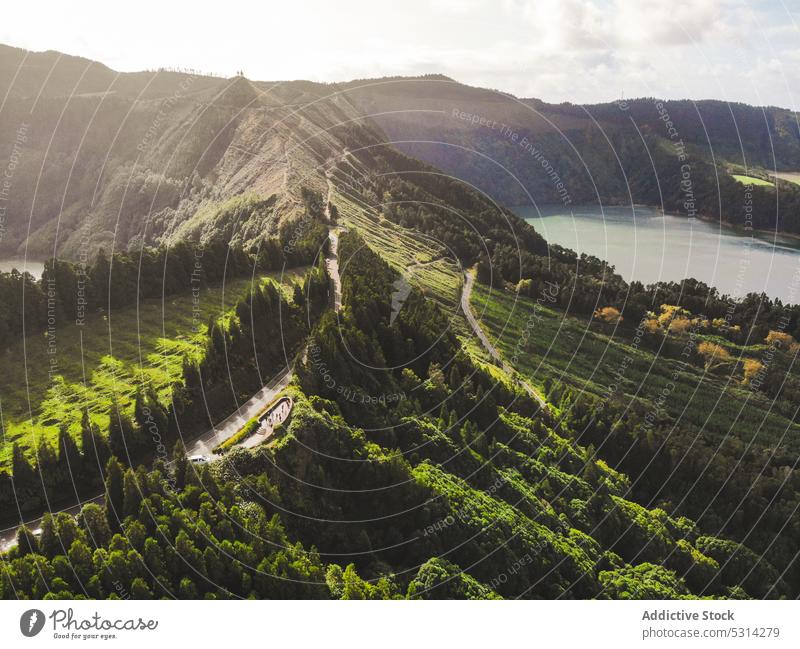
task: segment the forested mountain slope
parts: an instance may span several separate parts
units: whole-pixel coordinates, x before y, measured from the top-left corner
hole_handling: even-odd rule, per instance
[[[297,82],[271,84],[162,71],[122,75],[82,59],[4,49],[0,70],[10,89],[0,116],[4,133],[18,134],[3,246],[68,258],[48,261],[42,280],[14,273],[0,275],[1,344],[6,358],[20,358],[55,338],[60,366],[26,389],[12,427],[5,421],[7,471],[0,473],[2,516],[39,515],[67,491],[82,499],[102,492],[103,505],[87,504],[79,516],[44,516],[39,536],[22,526],[16,547],[3,557],[2,597],[461,597],[684,598],[796,597],[799,591],[792,515],[798,499],[795,447],[780,436],[798,426],[790,395],[800,380],[790,369],[800,336],[800,310],[753,294],[735,303],[695,280],[649,286],[625,281],[603,261],[554,246],[493,198],[535,195],[537,200],[686,200],[682,166],[690,163],[694,200],[713,200],[718,164],[706,155],[682,103],[669,105],[685,121],[685,163],[645,101],[625,105],[639,131],[610,107],[552,107],[463,86],[441,77],[332,85]],[[711,372],[719,394],[776,402],[761,439],[749,442],[755,412],[740,421],[725,401],[724,464],[713,450],[722,424],[706,426],[707,398],[684,416],[677,440],[668,441],[678,401],[651,414],[646,394],[626,408],[634,377],[620,380],[620,393],[598,405],[620,358],[634,352],[649,362],[655,383],[673,375],[678,397]],[[291,416],[257,449],[218,448],[215,457],[189,462],[182,445],[224,418],[286,366],[293,374]],[[509,363],[489,357],[463,318],[465,274],[473,274],[488,330]],[[63,344],[86,335],[109,345],[87,381],[81,344]],[[781,164],[794,165],[791,119],[782,112],[773,127],[782,131]],[[754,121],[745,149],[764,165],[764,143],[751,110],[741,107],[741,119]],[[703,489],[724,494],[724,506],[714,510],[688,485],[700,471]],[[758,476],[758,490],[724,489],[730,475]],[[86,292],[86,329],[74,323],[79,281]],[[588,342],[579,371],[569,368],[587,320]],[[745,515],[759,508],[768,515],[756,534],[749,534]],[[720,116],[719,148],[738,164]],[[538,401],[536,364],[552,361]],[[129,327],[123,365],[115,330]],[[736,386],[722,389],[721,355]],[[162,320],[142,330],[137,320],[150,313]],[[552,329],[559,333],[549,353],[540,346]],[[773,346],[780,348],[758,372],[752,371]],[[286,285],[273,280],[289,268],[296,274]],[[774,189],[754,194],[754,200],[775,201]],[[24,80],[12,71],[30,63],[33,73]],[[678,453],[701,449],[684,467]],[[648,329],[634,349],[635,326]],[[446,145],[409,141],[452,138]],[[475,136],[489,152],[475,156]],[[196,289],[215,303],[194,302]]]
[[[47,519],[39,538],[22,528],[17,547],[7,556],[0,591],[4,597],[118,597],[121,591],[135,597],[474,598],[604,598],[775,597],[788,594],[789,588],[768,561],[735,542],[703,534],[693,521],[630,501],[630,481],[576,441],[573,431],[554,420],[508,380],[466,356],[441,307],[414,288],[393,322],[387,297],[398,274],[354,233],[343,234],[339,255],[350,270],[343,280],[342,313],[324,313],[299,364],[292,416],[270,443],[252,452],[238,449],[209,466],[189,466],[179,446],[171,469],[159,460],[153,471],[123,469],[113,457],[107,464],[106,506],[87,505],[76,522],[63,515]]]
[[[242,77],[226,79],[163,70],[138,73],[115,73],[99,63],[55,53],[32,53],[5,47],[0,48],[0,72],[5,93],[0,112],[0,166],[11,171],[4,193],[4,228],[0,250],[40,257],[59,255],[68,259],[94,255],[100,248],[122,250],[182,239],[208,241],[218,238],[246,248],[276,234],[280,224],[301,217],[301,185],[324,192],[324,164],[346,147],[349,133],[364,125],[346,97],[340,95],[317,101],[330,92],[316,83],[255,84]],[[251,203],[241,208],[242,197],[248,197]]]
[[[590,106],[554,105],[463,85],[444,77],[394,78],[331,84],[304,82],[253,82],[239,76],[227,79],[171,70],[119,74],[103,64],[54,52],[35,53],[0,46],[0,87],[5,89],[0,110],[0,167],[11,171],[3,193],[5,210],[0,251],[42,257],[56,253],[68,258],[95,253],[183,239],[208,239],[220,235],[248,247],[300,215],[296,210],[301,184],[324,192],[324,168],[336,154],[370,140],[392,141],[398,148],[462,179],[507,205],[539,203],[650,203],[678,213],[795,232],[800,231],[800,187],[789,182],[753,187],[749,197],[728,171],[767,177],[770,170],[800,169],[800,134],[796,115],[786,110],[706,101],[661,102],[648,99]],[[276,202],[241,211],[229,201],[245,195],[262,202],[275,195]],[[242,223],[234,232],[228,226],[233,219]],[[745,198],[752,201],[752,211],[745,211]]]
[[[394,78],[357,81],[343,86],[343,92],[381,126],[398,148],[472,184],[507,205],[606,203],[648,203],[678,214],[705,217],[739,225],[746,223],[758,228],[800,232],[800,186],[780,181],[752,188],[746,197],[746,187],[730,175],[730,171],[768,179],[772,171],[800,170],[800,125],[797,114],[785,109],[710,101],[666,101],[650,98],[595,105],[549,104],[533,99],[520,99],[505,93],[466,86],[444,77],[434,75],[422,78]],[[746,199],[751,202],[752,212],[746,211]]]

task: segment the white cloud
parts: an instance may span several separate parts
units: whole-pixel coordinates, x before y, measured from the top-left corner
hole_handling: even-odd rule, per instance
[[[408,0],[394,4],[361,0],[247,3],[242,0],[228,0],[224,7],[143,0],[121,12],[98,0],[78,4],[40,1],[8,4],[0,28],[0,40],[36,49],[56,49],[95,58],[123,71],[174,65],[231,74],[241,67],[249,77],[267,80],[297,78],[327,80],[439,71],[466,82],[553,101],[599,101],[617,98],[623,86],[626,96],[711,97],[794,106],[793,88],[797,88],[798,26],[785,8],[746,0],[442,0]]]

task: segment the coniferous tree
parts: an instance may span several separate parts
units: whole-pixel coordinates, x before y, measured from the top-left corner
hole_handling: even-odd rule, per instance
[[[20,556],[24,556],[30,554],[34,554],[39,552],[39,546],[37,538],[33,533],[26,525],[23,525],[18,528],[16,538],[16,545]]]
[[[85,533],[88,541],[95,547],[101,547],[108,544],[112,536],[107,517],[102,507],[94,503],[89,503],[83,506],[78,516],[78,522],[81,528]]]
[[[175,484],[178,489],[182,489],[186,483],[186,477],[188,464],[188,460],[186,455],[186,451],[182,440],[178,440],[175,444],[173,451],[173,468],[175,479]]]
[[[63,474],[60,469],[56,453],[50,444],[44,438],[40,438],[37,445],[36,456],[37,465],[36,469],[40,479],[40,484],[44,484],[45,495],[48,500],[53,497],[56,488],[60,482],[68,480],[68,473],[65,466]]]
[[[58,442],[59,455],[58,458],[62,465],[67,467],[74,480],[81,480],[82,459],[78,448],[74,440],[68,431],[67,427],[62,425],[59,429]]]
[[[83,458],[83,465],[88,474],[95,478],[100,475],[102,467],[104,467],[110,456],[110,452],[108,440],[101,435],[99,428],[96,424],[92,423],[87,408],[83,412],[81,422],[81,451]]]
[[[58,538],[55,529],[55,523],[52,514],[48,512],[42,517],[41,526],[41,533],[39,541],[41,553],[48,558],[52,558],[64,551]]]
[[[135,472],[131,469],[127,469],[124,474],[123,481],[123,506],[122,510],[124,518],[137,515],[139,511],[139,506],[142,499],[141,488],[138,482]]]
[[[113,455],[108,461],[106,467],[106,475],[105,484],[106,488],[107,516],[111,529],[119,529],[119,523],[124,519],[123,512],[124,493],[123,480],[123,467]]]
[[[115,456],[121,458],[129,458],[135,456],[139,449],[134,433],[134,427],[129,417],[121,411],[116,401],[113,401],[109,413],[109,425],[108,440],[111,452]]]
[[[14,441],[12,449],[12,474],[16,488],[19,489],[31,488],[35,486],[35,472],[30,462],[19,444]]]

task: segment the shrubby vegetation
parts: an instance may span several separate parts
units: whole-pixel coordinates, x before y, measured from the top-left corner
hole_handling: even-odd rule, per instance
[[[325,316],[310,340],[324,358],[337,359],[332,375],[367,393],[377,385],[404,390],[406,399],[355,407],[347,394],[315,381],[312,361],[303,364],[292,419],[273,444],[253,452],[235,449],[210,466],[189,465],[179,445],[170,470],[157,461],[152,471],[125,469],[112,457],[105,470],[106,507],[87,505],[76,521],[62,514],[46,522],[38,539],[22,528],[18,545],[3,562],[2,594],[6,597],[299,597],[368,598],[624,597],[647,598],[779,596],[790,592],[769,563],[733,541],[702,534],[693,521],[633,502],[629,478],[611,468],[510,384],[498,383],[462,353],[457,339],[412,327],[419,320],[437,322],[439,308],[417,294],[390,325],[386,299],[394,273],[352,233],[341,239],[341,254],[351,254],[341,327],[336,332],[346,347],[387,363],[375,369],[363,368],[361,357],[343,356]],[[360,426],[377,420],[386,424],[380,432]],[[405,367],[392,370],[391,359],[404,360]]]
[[[256,250],[250,251],[228,246],[222,238],[216,237],[202,245],[180,241],[168,247],[144,248],[136,253],[115,253],[110,257],[101,249],[96,257],[85,266],[72,262],[54,259],[46,260],[41,279],[37,280],[27,273],[0,272],[0,350],[24,335],[34,335],[47,330],[49,323],[83,321],[92,314],[124,308],[146,298],[161,298],[194,290],[232,278],[316,263],[327,243],[327,230],[316,212],[309,212],[305,222],[283,222],[278,238],[266,239]]]
[[[308,312],[317,313],[327,304],[327,276],[321,263],[308,273],[302,289],[303,304],[288,301],[273,281],[255,287],[235,306],[233,318],[212,318],[208,325],[207,343],[198,360],[186,357],[181,381],[173,386],[171,399],[165,404],[157,398],[152,388],[145,382],[136,394],[132,413],[113,402],[109,414],[110,425],[107,431],[100,431],[84,409],[78,445],[63,423],[55,447],[40,436],[32,454],[24,452],[18,443],[14,442],[10,472],[0,472],[0,508],[6,512],[16,511],[17,503],[25,513],[34,512],[69,494],[84,496],[95,493],[102,481],[102,468],[111,454],[130,465],[161,455],[176,439],[205,430],[235,409],[292,359],[308,332]]]
[[[761,342],[771,330],[782,330],[800,340],[800,305],[787,305],[764,294],[750,294],[737,301],[698,280],[686,279],[680,282],[661,282],[646,286],[637,281],[627,282],[606,262],[590,255],[576,253],[557,245],[548,245],[532,226],[510,212],[438,171],[388,148],[371,151],[363,167],[383,172],[359,176],[357,185],[350,183],[351,191],[357,191],[367,203],[380,205],[384,216],[393,222],[411,228],[445,245],[464,267],[477,266],[478,280],[498,287],[515,286],[521,295],[538,299],[546,294],[548,304],[555,304],[572,315],[591,316],[599,309],[615,308],[630,326],[634,327],[653,310],[657,312],[661,304],[673,305],[712,322],[718,334],[737,344]],[[735,180],[721,178],[722,186],[728,180],[742,202],[744,190]],[[650,168],[649,163],[637,167]]]
[[[4,565],[3,596],[428,598],[563,597],[795,597],[798,591],[791,544],[794,529],[777,539],[774,528],[792,506],[779,455],[750,497],[715,469],[718,454],[752,477],[760,451],[735,438],[721,444],[697,439],[696,430],[649,426],[646,403],[623,412],[618,401],[579,396],[566,381],[544,386],[557,411],[544,410],[507,376],[470,358],[438,304],[413,287],[393,318],[391,299],[398,274],[353,231],[340,236],[339,257],[344,264],[342,310],[332,313],[325,265],[317,262],[291,302],[269,283],[238,304],[231,321],[210,323],[208,347],[200,365],[188,362],[169,409],[160,408],[144,385],[131,418],[115,409],[108,438],[88,424],[82,447],[60,439],[58,455],[44,448],[36,468],[15,450],[14,485],[27,485],[26,501],[44,497],[36,485],[46,470],[55,477],[66,459],[102,466],[107,496],[104,508],[87,506],[77,522],[59,515],[38,538],[23,528]],[[664,346],[676,361],[688,325],[710,338],[687,359],[714,372],[734,345],[754,339],[791,350],[797,331],[797,310],[753,296],[735,306],[700,283],[628,285],[601,261],[550,246],[518,219],[511,234],[506,213],[428,170],[412,165],[404,175],[365,177],[362,192],[387,205],[384,216],[451,246],[463,265],[478,264],[478,272],[535,299],[548,290],[547,305],[596,319],[605,331],[647,323],[647,345]],[[207,425],[207,414],[225,411],[239,393],[253,392],[287,349],[297,350],[295,404],[291,420],[269,445],[252,452],[234,448],[209,467],[188,464],[179,445],[170,469],[157,460],[151,470],[124,468],[149,460],[147,433],[155,421],[169,444],[179,423],[189,430]],[[674,503],[700,474],[708,494],[725,485],[723,506],[710,512],[698,502]],[[401,168],[408,160],[389,150],[372,154],[374,169]],[[302,196],[316,223],[324,210],[321,197],[309,191]],[[755,510],[772,518],[754,535],[745,523]],[[754,365],[740,380],[752,384],[764,377]],[[465,222],[453,217],[452,207],[468,216]],[[311,228],[321,240],[325,226]]]
[[[670,513],[694,518],[702,530],[744,541],[753,551],[767,553],[793,591],[798,593],[799,576],[794,539],[799,532],[794,512],[800,501],[800,475],[797,470],[798,440],[796,393],[800,372],[792,363],[797,350],[793,336],[776,330],[746,347],[727,342],[717,324],[668,303],[634,326],[624,321],[616,325],[565,316],[564,312],[505,291],[478,286],[475,296],[475,310],[484,314],[483,324],[508,359],[515,355],[517,369],[542,386],[565,426],[581,444],[591,445],[599,456],[632,479],[632,493],[640,503],[656,504]]]

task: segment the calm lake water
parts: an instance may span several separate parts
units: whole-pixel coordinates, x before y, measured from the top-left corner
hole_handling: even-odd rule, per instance
[[[646,284],[658,281],[674,281],[693,277],[717,288],[720,292],[738,298],[750,292],[763,292],[786,303],[800,303],[800,269],[800,243],[785,238],[775,243],[769,238],[755,238],[708,222],[663,214],[655,209],[647,208],[616,207],[606,208],[575,206],[572,212],[562,206],[537,209],[529,207],[514,208],[515,212],[524,218],[548,241],[607,260],[625,280],[638,280]]]
[[[28,259],[27,261],[23,258],[4,258],[0,260],[0,271],[5,272],[9,272],[15,268],[20,272],[26,271],[38,279],[42,275],[44,267],[44,262]]]

